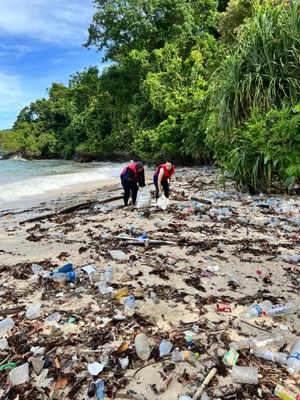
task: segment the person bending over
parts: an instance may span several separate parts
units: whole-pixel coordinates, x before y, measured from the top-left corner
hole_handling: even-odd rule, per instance
[[[134,205],[136,202],[138,187],[145,187],[145,182],[144,167],[142,162],[138,162],[127,166],[124,168],[121,174],[121,182],[124,189],[124,194],[123,198],[125,207],[128,205],[128,201],[131,193],[132,197],[132,204]]]
[[[175,168],[172,162],[168,161],[164,164],[159,165],[155,171],[153,178],[154,184],[156,188],[156,200],[161,196],[163,191],[164,191],[164,193],[165,197],[169,198],[169,187],[171,183],[171,176],[174,174]]]

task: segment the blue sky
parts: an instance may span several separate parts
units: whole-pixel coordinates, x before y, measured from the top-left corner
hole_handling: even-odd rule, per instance
[[[82,71],[91,65],[97,65],[101,71],[101,54],[96,52],[96,48],[87,49],[81,45],[86,42],[88,35],[87,31],[93,16],[96,11],[91,0],[1,0],[0,13],[0,130],[11,128],[21,109],[40,98],[47,98],[47,88],[50,88],[53,82],[67,85],[71,74]]]

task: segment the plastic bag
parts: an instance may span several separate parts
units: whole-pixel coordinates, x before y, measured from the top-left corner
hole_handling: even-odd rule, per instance
[[[151,205],[151,194],[150,190],[148,186],[144,186],[138,193],[137,202],[136,208],[149,208]]]
[[[157,207],[163,210],[166,210],[169,204],[169,199],[167,198],[163,195],[157,199]]]

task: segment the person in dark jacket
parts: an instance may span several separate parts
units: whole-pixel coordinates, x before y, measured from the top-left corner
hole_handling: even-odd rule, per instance
[[[169,187],[171,183],[171,176],[174,174],[175,168],[172,162],[168,161],[164,164],[162,164],[157,167],[154,174],[153,178],[154,184],[156,188],[156,200],[161,196],[163,191],[164,191],[164,193],[165,197],[169,198]]]
[[[124,205],[127,206],[130,195],[131,192],[132,196],[132,204],[134,205],[136,202],[138,187],[145,187],[145,182],[144,167],[142,162],[138,162],[127,166],[124,168],[121,174],[121,182],[124,189],[124,195],[123,199],[124,201]]]

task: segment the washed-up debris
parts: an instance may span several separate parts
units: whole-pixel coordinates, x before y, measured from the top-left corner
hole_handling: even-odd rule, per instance
[[[118,206],[106,206],[97,201],[71,208],[65,213],[42,214],[52,221],[42,225],[29,220],[23,222],[24,241],[33,246],[30,254],[22,256],[23,249],[9,255],[19,259],[14,265],[0,264],[0,294],[2,303],[0,309],[0,398],[11,392],[16,397],[36,398],[41,397],[85,399],[90,396],[101,398],[125,398],[141,400],[178,399],[247,399],[272,398],[278,382],[282,383],[276,395],[283,399],[289,389],[293,396],[298,394],[299,346],[296,335],[299,330],[299,263],[297,251],[299,244],[299,199],[273,198],[236,193],[233,187],[215,191],[212,169],[185,170],[176,177],[166,211],[152,206],[142,211]],[[0,248],[1,255],[9,254]]]

